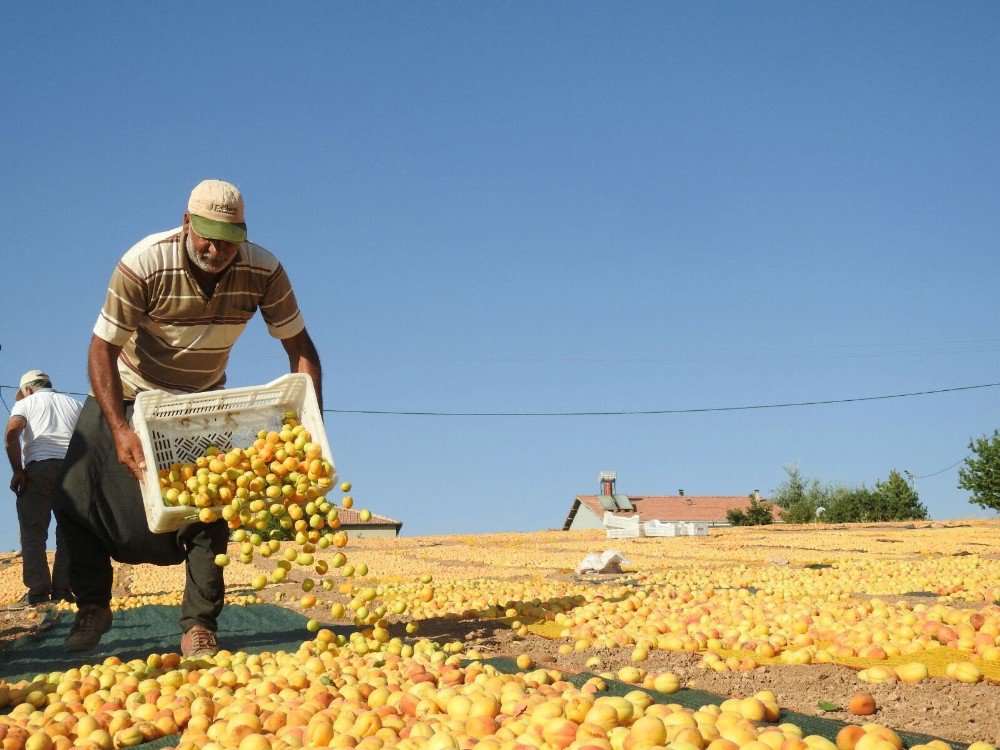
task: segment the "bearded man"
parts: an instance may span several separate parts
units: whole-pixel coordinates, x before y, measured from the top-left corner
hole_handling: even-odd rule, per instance
[[[129,425],[136,393],[156,388],[176,394],[201,392],[224,387],[229,351],[258,308],[272,336],[280,340],[288,355],[291,371],[310,374],[321,402],[321,369],[318,354],[307,332],[286,272],[270,252],[247,240],[243,195],[232,183],[207,179],[193,189],[180,227],[146,237],[126,252],[113,273],[106,298],[93,332],[87,361],[91,387],[68,447],[55,500],[56,518],[64,533],[70,561],[70,584],[80,609],[64,647],[70,652],[91,651],[111,627],[112,559],[125,563],[186,564],[186,582],[181,609],[181,653],[190,657],[213,655],[218,649],[215,633],[225,594],[223,569],[215,564],[215,556],[226,551],[228,532],[227,522],[192,523],[174,532],[152,533],[147,525],[139,484],[150,456],[144,456],[139,438]]]

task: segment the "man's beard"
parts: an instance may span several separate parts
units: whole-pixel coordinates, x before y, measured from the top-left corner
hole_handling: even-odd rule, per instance
[[[214,274],[221,273],[228,265],[230,261],[222,262],[215,260],[207,252],[203,253],[199,252],[194,246],[192,237],[189,231],[186,238],[186,249],[190,261],[203,271]]]

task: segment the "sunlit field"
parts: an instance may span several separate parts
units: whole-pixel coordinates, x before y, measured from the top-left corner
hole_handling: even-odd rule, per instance
[[[299,650],[247,654],[221,631],[222,652],[210,659],[187,660],[174,653],[152,653],[145,659],[87,664],[85,654],[69,669],[0,685],[0,700],[7,708],[0,725],[5,750],[126,747],[159,739],[178,748],[261,750],[309,747],[429,750],[702,750],[801,750],[805,748],[884,750],[927,743],[906,741],[899,735],[914,731],[984,750],[1000,736],[1000,522],[920,522],[876,526],[713,529],[708,537],[607,540],[598,532],[552,532],[363,540],[313,551],[307,558],[282,546],[243,565],[239,543],[232,543],[226,570],[229,607],[280,605],[304,614]],[[114,610],[128,610],[152,604],[180,604],[184,567],[117,566]],[[629,560],[618,574],[576,575],[585,554],[614,548]],[[22,596],[20,560],[8,555],[0,567],[0,601],[13,602]],[[8,610],[6,627],[31,628],[53,617],[72,617],[69,604],[48,611]],[[831,738],[813,734],[786,716],[791,711],[846,722]],[[714,703],[681,700],[693,687],[718,697]]]

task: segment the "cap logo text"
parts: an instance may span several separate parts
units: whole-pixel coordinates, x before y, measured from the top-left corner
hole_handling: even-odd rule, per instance
[[[229,215],[236,215],[238,210],[234,207],[229,205],[212,202],[209,206],[210,210]]]

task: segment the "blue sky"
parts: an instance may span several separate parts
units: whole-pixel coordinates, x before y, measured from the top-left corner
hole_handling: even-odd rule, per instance
[[[250,237],[283,259],[324,361],[326,406],[345,409],[473,411],[596,411],[703,407],[853,397],[996,382],[1000,342],[994,259],[1000,227],[997,4],[606,3],[307,3],[287,6],[195,4],[7,7],[0,79],[8,106],[0,126],[4,320],[0,335],[0,383],[14,383],[26,368],[45,368],[65,390],[86,390],[85,350],[113,266],[134,241],[179,224],[190,188],[206,176],[233,180],[245,193]],[[996,429],[1000,388],[898,400],[770,411],[600,418],[437,418],[333,414],[326,424],[338,467],[361,504],[404,521],[404,534],[540,529],[561,526],[574,494],[594,491],[600,469],[617,469],[619,490],[634,494],[736,494],[776,488],[790,462],[822,480],[872,484],[894,468],[928,475],[964,457],[969,438]],[[230,385],[264,383],[286,371],[284,352],[256,319],[232,352]],[[959,489],[954,468],[916,484],[935,518],[983,516]],[[12,501],[0,530],[0,550],[17,546]]]

